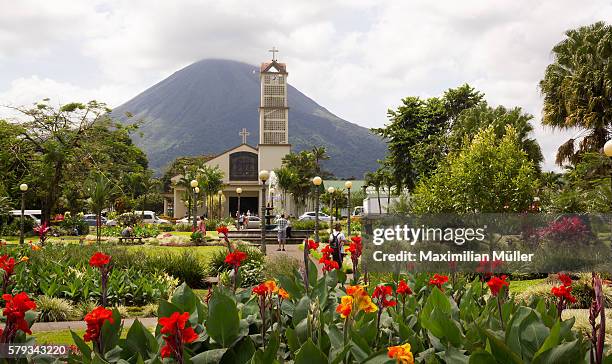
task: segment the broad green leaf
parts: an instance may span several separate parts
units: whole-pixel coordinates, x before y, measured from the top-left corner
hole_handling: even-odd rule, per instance
[[[496,359],[489,352],[483,351],[478,351],[473,353],[472,353],[469,358],[469,364],[496,364],[498,363]]]
[[[222,364],[243,364],[249,362],[255,353],[255,346],[252,340],[249,336],[246,336],[234,343],[225,353],[222,358],[220,362]]]
[[[301,346],[301,347],[297,353],[295,359],[294,364],[328,364],[328,360],[325,354],[314,344],[310,338]]]
[[[295,327],[302,321],[307,317],[311,302],[310,298],[307,296],[302,296],[295,308],[294,311],[293,317],[292,319],[294,327]]]
[[[191,363],[196,364],[218,364],[221,360],[227,349],[216,349],[205,351],[191,358]]]
[[[70,329],[70,333],[75,344],[79,350],[82,354],[84,362],[85,363],[90,363],[91,361],[92,349],[85,343],[83,339],[71,330]]]
[[[560,323],[558,320],[553,326],[551,330],[549,335],[534,356],[533,359],[535,362],[541,354],[546,351],[559,344],[560,340]]]
[[[210,300],[209,305],[208,318],[206,322],[207,332],[210,337],[224,347],[229,347],[236,339],[240,330],[240,322],[237,308],[235,302],[228,296],[217,291]]]
[[[441,353],[436,353],[440,358],[444,360],[445,363],[462,364],[468,364],[470,358],[464,354],[464,353],[453,347],[450,347]]]
[[[539,355],[537,359],[532,362],[532,364],[569,364],[580,363],[584,357],[584,352],[583,354],[578,340],[573,340],[575,341],[568,342],[555,346]]]
[[[501,340],[490,331],[486,329],[482,329],[482,331],[486,336],[491,347],[491,351],[494,356],[500,363],[505,364],[523,364],[523,361]]]

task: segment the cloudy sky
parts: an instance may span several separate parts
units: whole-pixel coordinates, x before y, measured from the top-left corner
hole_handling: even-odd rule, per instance
[[[256,64],[269,58],[268,49],[275,44],[281,51],[279,58],[288,64],[291,84],[339,116],[366,127],[381,127],[386,121],[386,110],[397,105],[403,96],[437,96],[446,89],[467,82],[486,93],[487,99],[493,105],[520,106],[535,116],[536,135],[546,153],[546,169],[553,168],[553,157],[558,144],[572,133],[561,133],[540,127],[541,99],[537,86],[551,57],[551,47],[562,39],[564,30],[600,20],[612,19],[612,0],[573,1],[559,0],[434,1],[382,0],[291,0],[266,2],[241,0],[204,1],[116,0],[90,0],[18,1],[0,0],[0,104],[25,105],[49,96],[56,103],[95,99],[117,106],[184,66],[203,58],[226,58]]]

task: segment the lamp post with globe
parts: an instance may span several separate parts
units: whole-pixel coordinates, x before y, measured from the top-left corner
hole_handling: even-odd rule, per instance
[[[352,182],[350,181],[346,181],[345,183],[345,187],[347,190],[347,203],[348,201],[347,208],[347,224],[348,236],[351,236],[352,232],[351,231],[351,194]]]
[[[192,216],[192,225],[194,232],[196,228],[196,201],[196,193],[197,195],[196,189],[198,189],[199,191],[198,185],[198,181],[194,179],[190,181],[190,185],[192,189],[193,203],[193,210],[189,212]]]
[[[321,177],[317,176],[312,179],[312,182],[315,187],[315,230],[314,235],[315,233],[315,240],[317,243],[320,242],[319,231],[319,220],[320,198],[319,189],[322,182],[322,181]]]
[[[240,206],[241,198],[242,188],[238,187],[237,189],[236,187],[237,201],[237,218],[240,218],[241,212]]]
[[[266,211],[266,182],[269,178],[270,174],[268,170],[261,170],[259,173],[259,178],[262,183],[262,191],[261,196],[262,194],[261,211],[260,221],[261,235],[261,249],[264,255],[266,254]]]
[[[24,231],[25,227],[24,222],[25,200],[25,194],[28,189],[28,185],[24,183],[19,186],[19,188],[21,192],[21,209],[20,230],[20,241],[19,239],[20,244],[24,244]]]

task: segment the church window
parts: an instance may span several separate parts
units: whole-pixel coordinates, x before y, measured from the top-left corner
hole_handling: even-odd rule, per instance
[[[257,154],[250,152],[237,152],[230,154],[229,158],[230,168],[230,181],[258,181],[258,158]]]

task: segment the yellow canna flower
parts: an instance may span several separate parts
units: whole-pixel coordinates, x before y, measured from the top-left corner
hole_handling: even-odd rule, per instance
[[[336,311],[336,312],[341,313],[340,314],[342,318],[346,318],[351,314],[353,306],[353,297],[349,296],[343,296],[341,299],[341,303],[337,306]]]
[[[31,244],[31,249],[34,251],[38,251],[42,249],[41,247],[37,245]]]
[[[396,362],[400,364],[414,364],[414,358],[411,352],[411,347],[409,343],[405,343],[405,344],[397,346],[388,347],[388,357],[396,359]]]
[[[23,256],[20,260],[20,262],[27,262],[29,261],[29,257],[27,256]]]
[[[375,312],[379,309],[378,308],[372,301],[370,296],[366,295],[358,298],[356,302],[358,309],[363,311],[367,313],[371,313]]]

